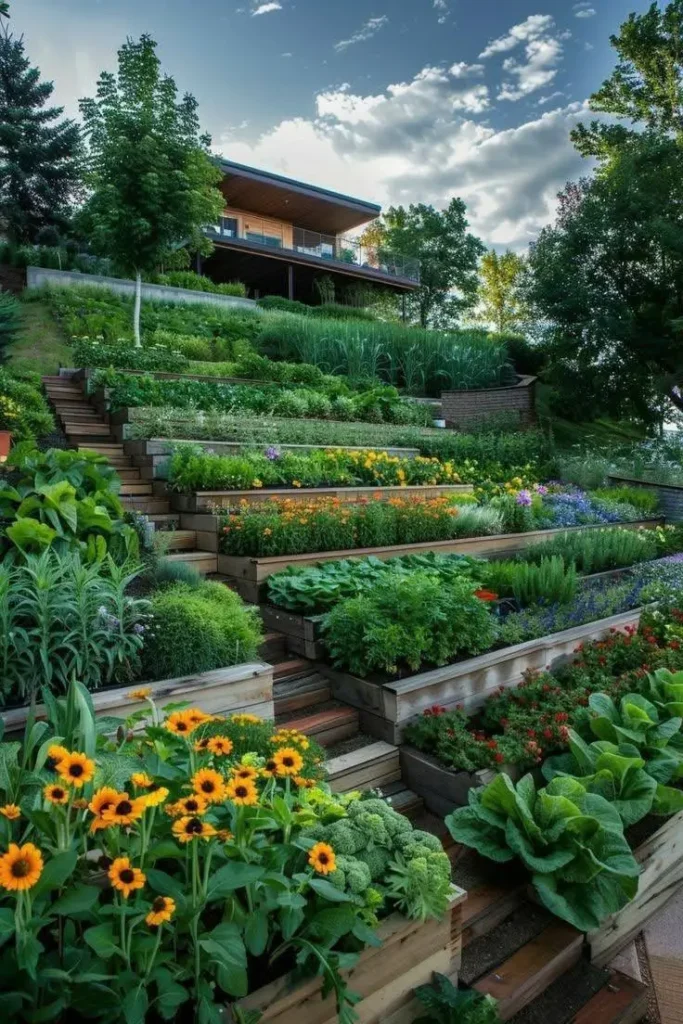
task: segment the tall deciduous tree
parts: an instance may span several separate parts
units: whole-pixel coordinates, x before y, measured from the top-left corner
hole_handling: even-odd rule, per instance
[[[201,230],[216,219],[225,203],[218,186],[222,175],[209,154],[210,139],[200,131],[196,99],[188,93],[179,100],[175,80],[162,73],[155,42],[146,34],[139,41],[127,40],[118,53],[118,75],[104,72],[100,75],[96,98],[80,101],[88,144],[87,181],[91,192],[83,213],[83,223],[95,251],[110,258],[121,271],[136,277],[134,328],[136,344],[140,345],[140,317],[141,274],[154,271],[174,249],[185,246],[208,255],[213,247]]]
[[[492,250],[485,254],[481,262],[478,298],[480,306],[479,319],[495,326],[496,331],[501,332],[513,330],[518,327],[525,314],[524,302],[519,288],[525,265],[522,257],[511,251],[500,254]]]
[[[468,231],[465,203],[454,197],[444,211],[438,211],[433,206],[418,204],[408,207],[390,207],[380,219],[368,227],[361,240],[368,248],[377,250],[382,261],[390,260],[394,253],[420,262],[420,287],[406,298],[409,318],[424,327],[452,327],[461,314],[475,304],[478,284],[477,267],[479,258],[486,250],[481,240]]]
[[[62,119],[63,108],[47,106],[54,88],[53,83],[40,80],[40,70],[32,66],[25,54],[23,38],[12,35],[5,19],[9,17],[8,3],[0,5],[0,142],[0,228],[11,242],[31,242],[42,227],[56,225],[63,227],[69,218],[73,201],[77,198],[80,182],[78,165],[79,143],[79,128],[74,120]]]

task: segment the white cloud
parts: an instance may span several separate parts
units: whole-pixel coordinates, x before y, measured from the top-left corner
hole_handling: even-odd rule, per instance
[[[548,86],[554,79],[558,70],[557,66],[562,56],[563,47],[560,41],[551,37],[529,40],[525,48],[526,63],[519,63],[513,58],[507,58],[503,65],[505,71],[516,78],[516,82],[505,82],[498,93],[498,98],[502,100],[516,101],[539,89]]]
[[[348,90],[330,90],[316,96],[317,116],[312,119],[298,118],[282,121],[253,141],[225,139],[227,157],[385,204],[424,202],[443,208],[454,195],[463,197],[473,229],[490,245],[523,248],[554,215],[557,193],[568,179],[585,172],[586,165],[569,140],[569,131],[588,111],[577,103],[549,111],[518,127],[499,132],[471,116],[488,104],[488,95],[474,93],[484,85],[463,89],[463,83],[443,68],[426,67],[410,81],[391,85],[380,94],[359,95]]]
[[[582,8],[575,11],[575,17],[581,19],[586,19],[595,16],[597,12],[594,8],[589,7],[587,8]]]
[[[549,15],[531,15],[523,22],[512,27],[508,33],[490,42],[487,46],[479,55],[480,59],[484,59],[500,53],[507,52],[515,48],[522,43],[537,39],[554,27],[554,19]]]
[[[449,13],[449,8],[447,0],[433,0],[433,7],[437,12],[438,16],[437,20],[439,24],[445,24]]]
[[[293,56],[292,52],[283,52],[282,54],[281,52],[281,57],[286,58],[290,58]]]
[[[385,15],[370,18],[360,29],[347,39],[338,42],[334,44],[335,51],[342,51],[355,44],[369,40],[388,24],[389,18]]]
[[[449,68],[449,72],[453,77],[458,78],[473,76],[479,76],[483,74],[484,70],[484,65],[480,64],[468,64],[465,62],[456,62]]]
[[[251,16],[254,17],[270,13],[282,9],[282,4],[275,0],[271,0],[271,2],[262,3],[255,7],[251,12]]]
[[[565,92],[557,90],[548,95],[540,97],[537,102],[537,105],[540,106],[546,105],[556,99],[564,96]]]

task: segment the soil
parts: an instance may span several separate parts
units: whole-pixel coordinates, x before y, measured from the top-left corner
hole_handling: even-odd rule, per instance
[[[609,977],[609,971],[600,969],[581,959],[572,969],[563,975],[530,1004],[511,1019],[512,1024],[569,1024],[576,1014],[604,985]]]
[[[363,747],[376,742],[375,738],[361,732],[355,735],[339,742],[327,748],[327,760],[339,756],[350,753]]]
[[[510,957],[519,949],[538,935],[554,918],[547,910],[532,903],[525,903],[522,907],[515,911],[491,932],[474,940],[463,950],[462,963],[459,979],[464,985],[471,986],[474,982]]]

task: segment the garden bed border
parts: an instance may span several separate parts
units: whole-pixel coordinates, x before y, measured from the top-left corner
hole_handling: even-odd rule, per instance
[[[318,487],[291,487],[233,490],[197,491],[189,493],[174,492],[169,488],[167,493],[174,511],[186,513],[205,512],[213,508],[233,509],[241,503],[258,504],[274,500],[308,501],[323,498],[336,499],[345,503],[360,503],[370,500],[387,500],[398,497],[430,499],[458,495],[468,495],[473,493],[473,485],[455,484],[451,485],[437,485]]]
[[[660,507],[667,521],[676,522],[683,522],[683,485],[653,483],[616,474],[608,474],[608,482],[616,486],[623,485],[650,490],[657,493]]]

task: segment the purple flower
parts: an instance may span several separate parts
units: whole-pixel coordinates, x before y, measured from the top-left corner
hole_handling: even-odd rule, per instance
[[[543,497],[548,494],[548,488],[542,484],[538,484],[535,489],[537,494]]]
[[[138,635],[144,634],[145,630],[145,626],[137,622],[133,627],[133,632]]]
[[[272,461],[277,461],[280,457],[280,453],[278,449],[273,446],[269,446],[265,451],[265,457]]]
[[[521,506],[531,506],[532,502],[532,496],[529,490],[524,489],[519,491],[516,498],[516,503]]]

